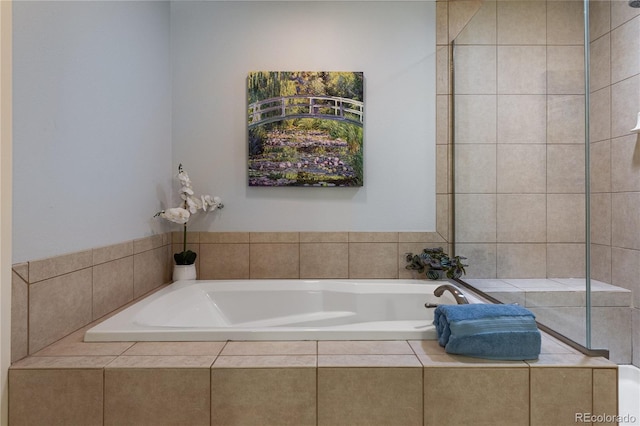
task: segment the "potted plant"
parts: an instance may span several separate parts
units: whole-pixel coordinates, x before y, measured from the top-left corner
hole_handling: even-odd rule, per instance
[[[180,183],[180,187],[179,194],[182,201],[178,207],[171,208],[157,212],[153,217],[160,217],[174,223],[183,224],[183,251],[174,254],[175,265],[173,277],[174,281],[182,279],[196,279],[195,261],[198,254],[190,250],[187,250],[187,226],[189,221],[198,211],[211,212],[224,207],[220,197],[213,197],[209,195],[195,196],[190,178],[182,166],[183,165],[179,163],[177,176]]]
[[[420,254],[406,253],[406,258],[407,265],[404,267],[409,270],[414,270],[421,273],[426,271],[426,275],[429,279],[436,280],[441,278],[443,272],[449,279],[455,279],[459,278],[466,273],[465,268],[468,265],[463,262],[467,258],[462,256],[457,256],[451,257],[440,247],[436,248],[425,248]]]

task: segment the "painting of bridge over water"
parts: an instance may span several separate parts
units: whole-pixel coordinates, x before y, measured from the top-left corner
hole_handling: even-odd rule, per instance
[[[248,73],[248,186],[269,187],[302,186],[309,187],[363,187],[363,127],[364,113],[363,72],[284,72],[260,71]]]

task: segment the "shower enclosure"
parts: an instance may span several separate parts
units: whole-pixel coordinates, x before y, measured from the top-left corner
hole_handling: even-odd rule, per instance
[[[450,179],[446,188],[450,209],[452,252],[468,257],[469,266],[464,281],[484,293],[504,303],[517,303],[533,311],[540,323],[588,349],[607,349],[613,362],[630,363],[632,351],[632,288],[637,287],[640,246],[637,212],[640,183],[635,134],[631,133],[639,107],[640,45],[632,52],[633,62],[617,52],[624,36],[640,38],[639,9],[630,8],[627,1],[531,1],[458,1],[439,4],[439,16],[447,15],[447,29],[439,28],[439,49],[438,112],[449,118],[446,135],[439,133],[439,141],[445,137]]]

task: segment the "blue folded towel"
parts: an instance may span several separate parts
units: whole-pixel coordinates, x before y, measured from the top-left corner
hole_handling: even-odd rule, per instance
[[[434,312],[434,322],[438,335],[439,344],[444,347],[447,353],[458,354],[489,359],[504,360],[516,360],[535,359],[539,356],[541,344],[541,336],[536,324],[534,315],[531,311],[516,305],[470,304],[466,305],[439,305]]]

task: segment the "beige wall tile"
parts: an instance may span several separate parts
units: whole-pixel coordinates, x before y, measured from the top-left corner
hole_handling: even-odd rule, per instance
[[[349,247],[348,243],[300,243],[300,278],[348,278],[349,274]]]
[[[556,2],[547,2],[546,6],[547,30],[546,39],[547,37],[547,44],[556,45],[580,45],[584,43],[584,29],[583,6],[582,2],[574,1],[560,1]]]
[[[633,338],[633,364],[637,366],[640,362],[640,343],[639,339]],[[640,329],[640,310],[636,306],[632,310],[632,319],[633,329],[636,330]]]
[[[460,2],[451,2],[448,4],[449,14],[449,20],[448,24],[449,32],[449,40],[453,40],[457,38],[460,33],[469,23],[473,19],[477,12],[481,9],[483,2],[475,0],[474,1]]]
[[[219,369],[213,368],[211,372],[211,425],[250,424],[273,425],[281,426],[288,425],[316,425],[316,370],[312,368],[229,369]]]
[[[210,425],[210,372],[209,368],[153,369],[119,369],[109,368],[104,371],[105,383],[104,408],[104,425],[174,424]]]
[[[112,245],[93,249],[93,265],[96,265],[119,259],[129,256],[133,256],[133,241],[128,241],[126,242]]]
[[[610,85],[611,83],[611,40],[610,35],[608,32],[606,35],[594,41],[590,45],[590,91],[596,91]]]
[[[134,272],[133,265],[133,255],[128,257],[94,266],[93,271],[93,279],[92,316],[94,320],[99,318],[119,308],[129,302],[133,300],[134,295],[133,276]]]
[[[497,108],[498,114],[497,133],[498,131],[498,142],[505,144],[530,143],[544,143],[546,139],[546,124],[547,114],[546,97],[539,95],[499,95]]]
[[[584,46],[547,46],[547,93],[552,94],[584,94]]]
[[[34,353],[49,344],[84,326],[92,321],[91,309],[92,303],[92,272],[89,268],[36,283],[30,286],[29,299],[29,353]]]
[[[631,193],[612,193],[612,245],[618,247],[640,250],[640,216],[638,213],[640,210],[640,192],[635,192]]]
[[[547,242],[572,243],[579,243],[585,241],[585,197],[583,194],[547,194]]]
[[[610,21],[611,17],[610,0],[601,0],[596,1],[590,1],[589,10],[590,15],[589,18],[590,27],[589,32],[591,41],[595,40],[602,36],[610,31]]]
[[[454,60],[456,65],[455,84],[457,94],[480,94],[495,93],[497,85],[496,75],[497,55],[496,46],[458,46],[454,52]]]
[[[400,243],[440,243],[444,242],[441,236],[435,232],[399,232],[398,235]]]
[[[577,193],[584,192],[585,168],[585,151],[584,146],[575,144],[571,145],[564,144],[560,145],[553,144],[546,147],[547,157],[547,193]]]
[[[585,100],[583,95],[547,95],[547,143],[560,143],[565,144],[569,143],[584,144],[585,138]]]
[[[637,115],[640,108],[640,74],[611,85],[611,134],[612,138],[628,135],[631,128],[635,127],[637,120]]]
[[[436,48],[436,95],[445,95],[450,93],[449,85],[449,53],[450,49],[449,46],[443,45],[438,45]]]
[[[640,14],[640,10],[636,8],[629,7],[627,2],[613,0],[615,1],[611,1],[611,29],[615,28],[630,20],[635,18]]]
[[[464,243],[462,244],[456,244],[456,255],[461,255],[467,257],[467,261],[466,262],[469,266],[465,268],[467,278],[495,278],[497,274],[496,268],[497,266],[497,249],[496,244],[474,244]]]
[[[497,244],[497,278],[519,278],[542,277],[546,277],[546,244]]]
[[[250,246],[250,278],[254,279],[267,278],[299,278],[300,273],[299,266],[299,244],[275,243],[252,243]]]
[[[497,99],[496,95],[479,94],[477,95],[455,95],[455,132],[456,144],[487,143],[494,143],[498,140],[496,131],[497,125],[496,119],[497,115]]]
[[[590,144],[590,178],[591,186],[590,188],[592,193],[602,193],[611,192],[611,143],[610,139]]]
[[[349,243],[349,278],[397,278],[398,274],[398,243]]]
[[[591,142],[595,142],[605,140],[611,138],[611,88],[609,86],[592,93],[589,105],[590,123],[589,129]]]
[[[28,261],[23,263],[15,264],[12,265],[12,271],[16,273],[19,277],[27,283],[29,283],[29,265]]]
[[[299,232],[250,232],[250,241],[253,245],[253,243],[299,243]]]
[[[498,46],[497,58],[498,80],[498,94],[546,94],[546,78],[547,74],[546,65],[546,46]]]
[[[377,424],[406,426],[413,425],[422,425],[423,404],[422,399],[422,368],[318,368],[318,425],[336,425]]]
[[[228,243],[249,243],[250,232],[199,232],[199,241],[201,244],[212,243],[217,243],[221,244]]]
[[[398,232],[349,232],[349,243],[394,243],[398,242]]]
[[[250,255],[250,244],[230,244],[226,243],[214,244],[208,244],[200,243],[200,262],[199,275],[200,279],[248,279],[250,275],[249,271]]]
[[[547,244],[547,276],[557,278],[571,278],[584,277],[586,264],[585,259],[585,244],[566,244],[554,243],[552,244]]]
[[[462,30],[456,38],[456,45],[463,45],[467,44],[476,45],[495,45],[497,41],[496,10],[496,1],[484,1],[481,8],[477,11],[473,17]]]
[[[637,74],[640,68],[640,37],[640,19],[633,19],[618,27],[611,30],[611,82],[616,83]]]
[[[634,191],[640,191],[640,145],[637,134],[633,134],[611,140],[611,164],[615,165],[611,170],[611,188],[612,192]]]
[[[448,42],[448,3],[444,2],[436,2],[436,43],[439,45],[446,45]]]
[[[591,244],[591,269],[592,279],[594,279],[605,282],[612,282],[612,262],[611,245],[605,245]]]
[[[138,298],[161,285],[169,281],[168,277],[166,276],[167,266],[166,264],[168,259],[167,252],[170,246],[166,246],[144,252],[134,255],[134,298]]]
[[[164,238],[163,234],[155,235],[139,239],[133,240],[133,249],[134,255],[145,251],[156,249],[163,246],[164,242]]]
[[[496,194],[458,194],[456,197],[456,210],[455,215],[456,225],[456,238],[457,242],[496,242]]]
[[[9,370],[9,377],[9,424],[16,425],[102,425],[103,415],[103,372],[99,369],[72,369],[59,370],[51,369],[49,370]]]
[[[349,232],[300,232],[300,243],[347,243],[349,240]]]
[[[483,425],[496,425],[512,426],[529,424],[529,371],[525,368],[456,368],[424,368],[424,425],[429,426],[464,425],[468,424]],[[456,409],[455,407],[464,407],[464,409]],[[450,405],[455,400],[455,406]]]
[[[640,306],[640,283],[637,278],[640,277],[640,250],[635,250],[611,247],[611,284],[633,291],[633,306]]]
[[[436,144],[447,144],[449,140],[450,119],[449,114],[449,103],[450,95],[436,95]]]
[[[436,193],[444,194],[448,192],[449,188],[449,177],[450,173],[449,168],[449,155],[450,145],[436,145]]]
[[[524,193],[542,193],[546,192],[546,146],[541,144],[499,144],[497,147],[497,193],[504,193],[513,194]]]
[[[505,45],[544,45],[546,41],[547,28],[546,21],[546,4],[542,2],[527,1],[509,2],[502,1],[497,3],[497,28],[498,26],[497,40],[498,44]]]
[[[496,193],[496,144],[456,144],[455,150],[456,174],[455,179],[456,193],[460,194],[467,193]]]
[[[546,217],[547,211],[546,200],[547,196],[543,194],[499,194],[497,197],[497,238],[498,242],[546,242],[547,238],[546,229],[547,225]]]
[[[27,356],[28,352],[28,285],[16,272],[12,271],[11,302],[11,361],[14,362]]]
[[[530,372],[531,388],[531,426],[546,426],[551,424],[559,426],[566,425],[575,425],[575,413],[592,413],[592,373],[590,368],[532,368]]]
[[[544,143],[546,139],[547,117],[547,102],[545,96],[535,95],[498,95],[498,142],[504,144],[536,143],[537,144]]]
[[[177,231],[171,233],[171,242],[174,244],[183,244],[184,239],[184,235],[183,231]],[[201,232],[193,232],[189,231],[187,234],[187,243],[200,243],[200,238]]]
[[[453,210],[451,205],[452,205],[453,194],[436,194],[436,231],[444,240],[448,240],[451,233],[452,221],[450,216]]]
[[[29,262],[29,282],[33,283],[90,267],[92,266],[92,250],[78,252]]]
[[[611,193],[595,193],[590,195],[590,205],[591,213],[590,222],[591,242],[594,244],[607,245],[611,244]]]

